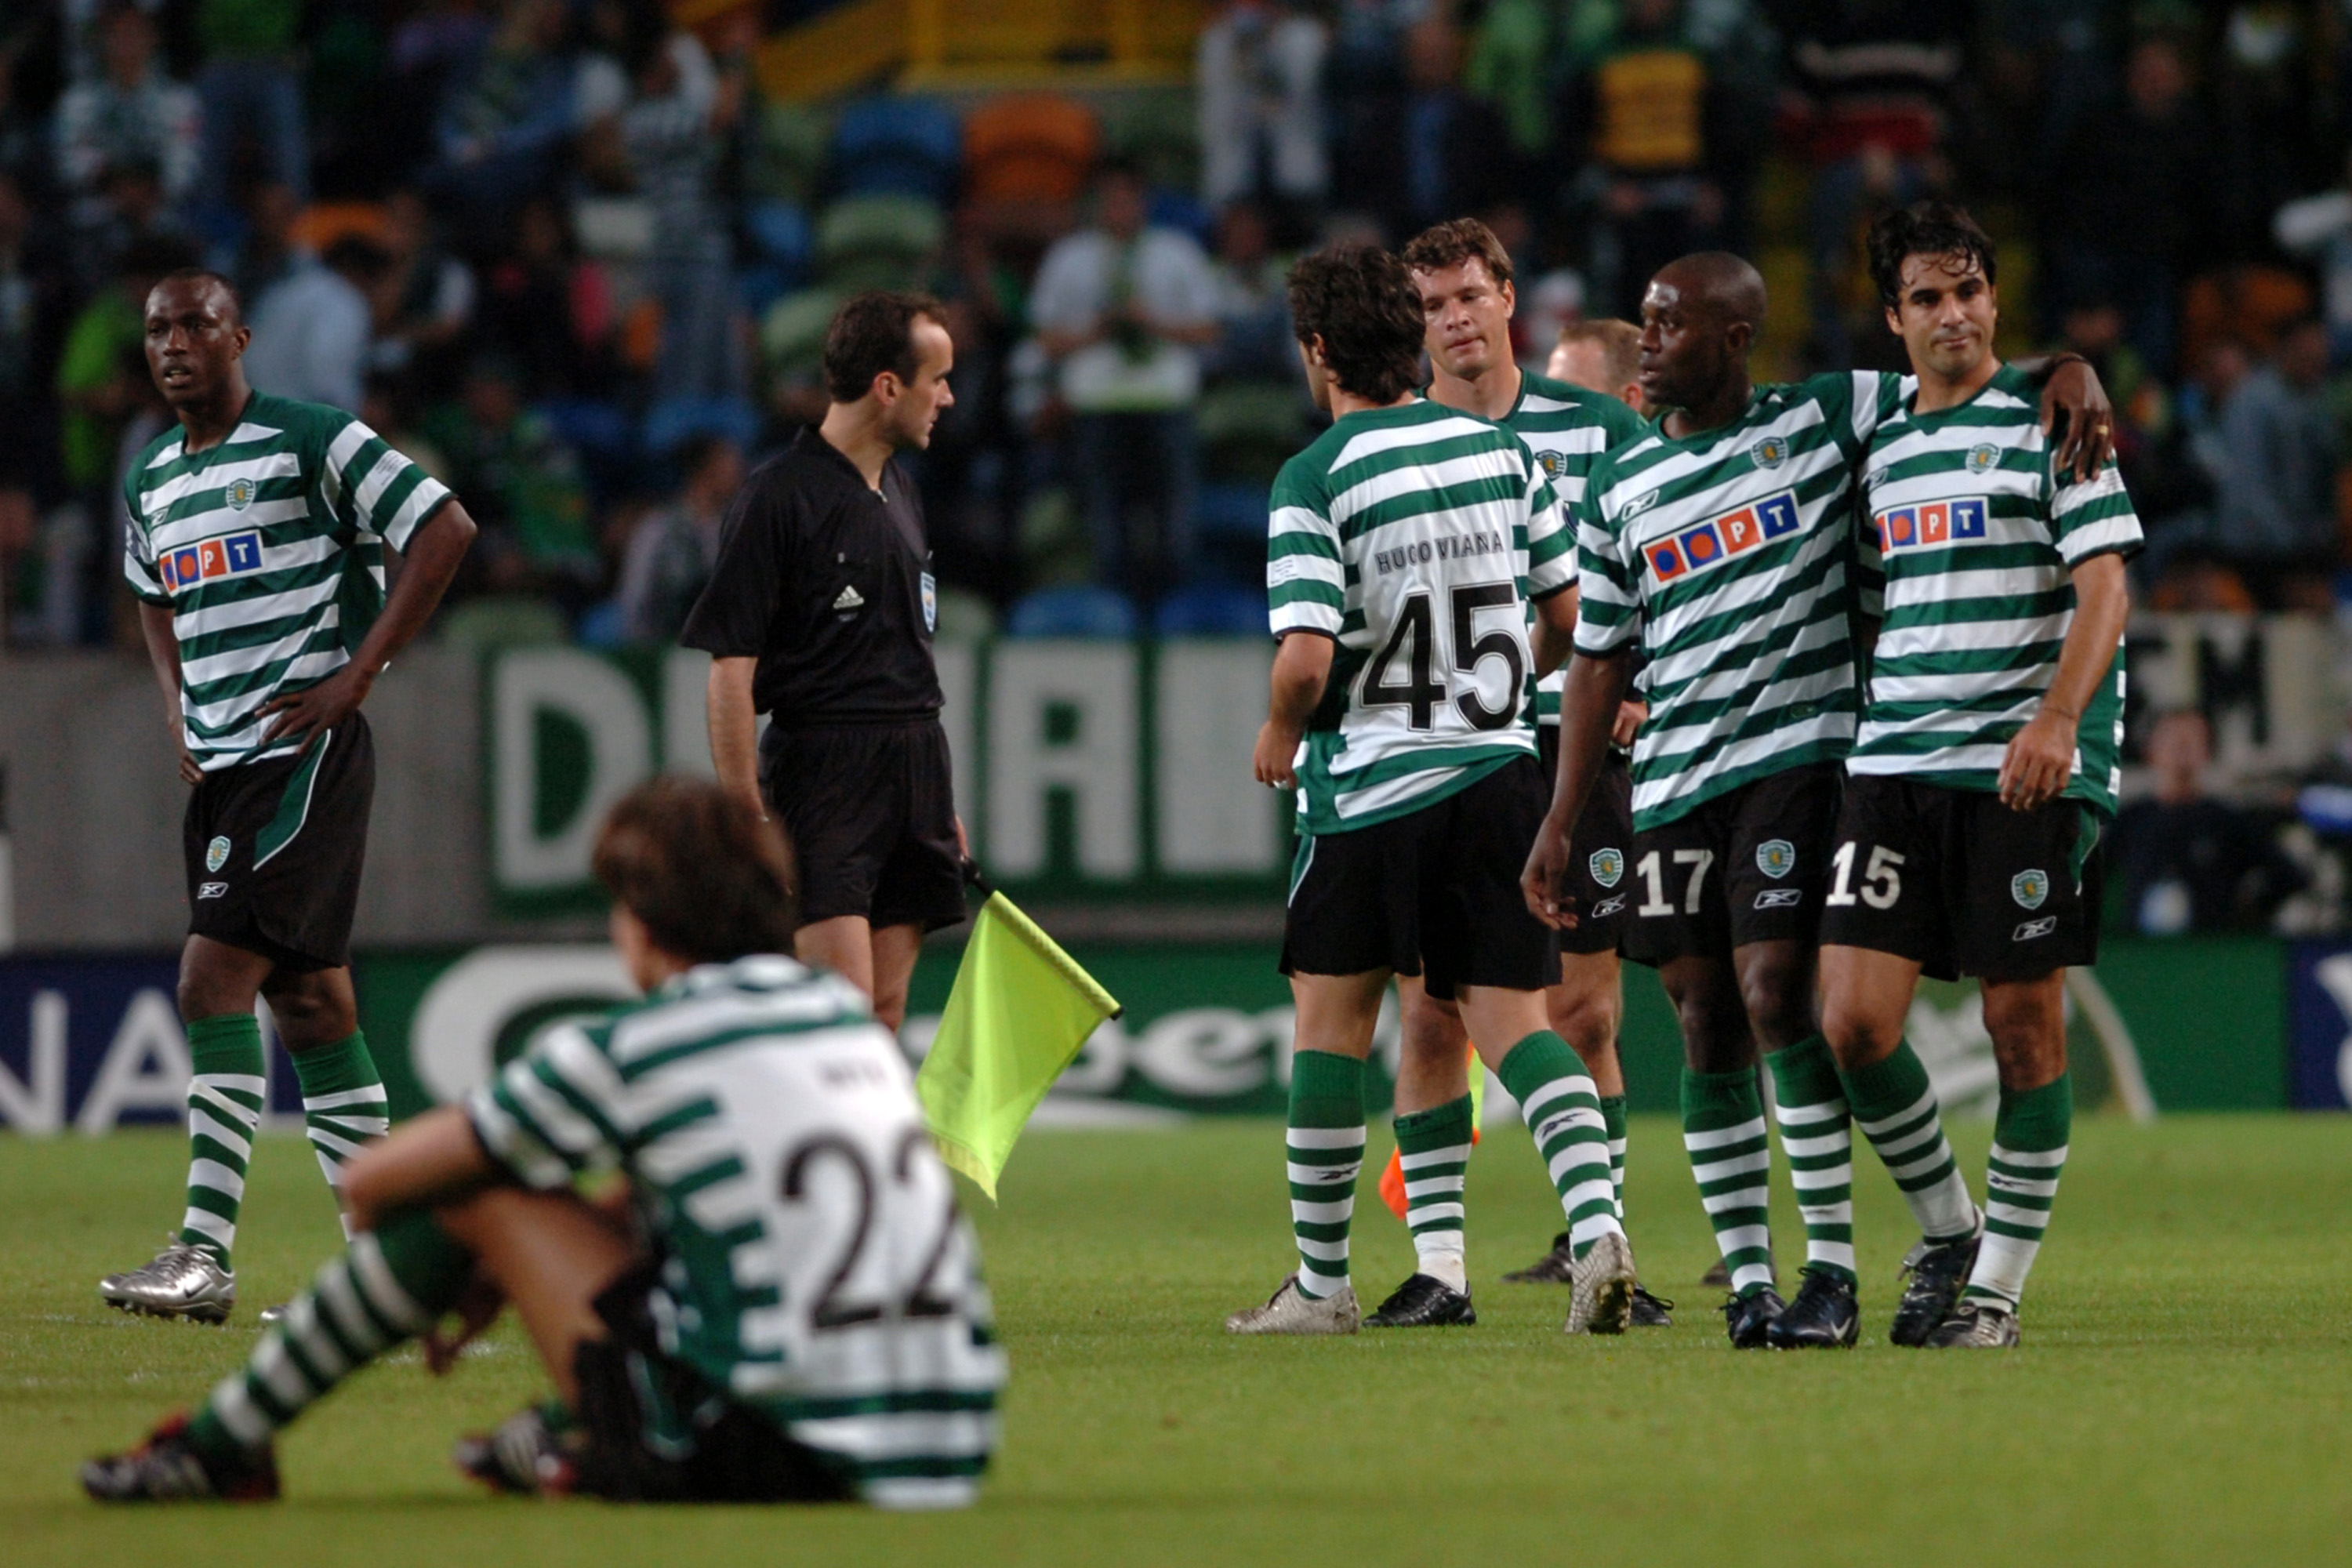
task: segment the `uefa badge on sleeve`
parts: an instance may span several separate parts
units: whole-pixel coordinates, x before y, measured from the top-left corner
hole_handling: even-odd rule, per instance
[[[1592,852],[1589,858],[1588,868],[1592,880],[1603,889],[1613,889],[1621,879],[1624,868],[1623,855],[1616,847],[1602,847]]]
[[[2022,908],[2029,910],[2038,909],[2046,900],[2050,889],[2050,881],[2044,870],[2030,868],[2020,872],[2012,878],[2011,889],[2013,899]]]
[[[1756,850],[1756,860],[1759,872],[1776,879],[1786,878],[1793,869],[1797,857],[1796,847],[1789,840],[1775,838],[1759,844]]]
[[[921,607],[927,634],[937,634],[938,597],[935,576],[926,570],[920,575]]]
[[[220,870],[228,859],[231,850],[231,840],[223,836],[212,838],[206,847],[205,861],[206,870],[214,872]]]

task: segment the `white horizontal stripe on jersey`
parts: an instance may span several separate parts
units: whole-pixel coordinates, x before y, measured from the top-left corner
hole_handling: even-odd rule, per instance
[[[2053,648],[2052,658],[2034,665],[2021,667],[1990,681],[1983,673],[1903,676],[1884,675],[1874,677],[1869,693],[1874,701],[1891,703],[1934,702],[1957,705],[1985,695],[1990,685],[1994,690],[2011,682],[2032,684],[2036,691],[2045,689],[2056,670],[2058,661]],[[2033,691],[2020,693],[2020,700],[2029,706],[2037,700]],[[1955,714],[1962,722],[1972,720]]]
[[[183,642],[232,629],[265,623],[292,616],[308,616],[322,605],[335,599],[341,586],[340,580],[332,577],[275,594],[174,612],[175,633]]]
[[[1705,773],[1684,763],[1670,778],[1636,783],[1634,807],[1637,813],[1646,813],[1693,794],[1725,774],[1733,773],[1819,742],[1850,742],[1854,733],[1854,719],[1851,713],[1828,712],[1723,744],[1709,759],[1710,767]]]
[[[1768,684],[1747,703],[1746,711],[1753,716],[1818,702],[1849,689],[1849,678],[1843,670],[1826,670]],[[1651,743],[1641,753],[1645,756],[1686,754],[1702,748],[1708,734],[1721,727],[1724,721],[1720,718],[1669,726],[1662,722],[1645,726],[1643,731]],[[1746,671],[1738,667],[1727,667],[1678,698],[1675,705],[1723,700],[1739,694]]]
[[[213,656],[183,661],[183,687],[188,689],[248,674],[281,660],[295,660],[298,664],[324,658],[328,661],[317,673],[325,674],[341,666],[349,657],[339,643],[307,652],[319,631],[334,632],[340,626],[340,606],[329,605],[316,620],[299,623],[271,642],[231,649]],[[219,702],[189,709],[201,723],[216,724],[234,717],[239,707],[257,706],[263,699],[249,691]],[[298,678],[294,668],[288,669],[286,678]]]
[[[780,993],[721,993],[708,996],[682,998],[675,1004],[621,1020],[613,1029],[609,1047],[613,1062],[624,1066],[659,1050],[716,1034],[749,1028],[771,1027],[798,1030],[809,1025],[837,1023],[847,1032],[877,1027],[856,1015],[863,1010],[834,992],[831,986],[817,985]]]
[[[210,539],[260,527],[302,521],[309,516],[309,500],[299,496],[252,503],[242,511],[222,506],[180,518],[148,531],[151,548],[160,553],[194,546]]]
[[[1755,673],[1747,667],[1753,647],[1769,635],[1793,624],[1798,629],[1774,658],[1779,662],[1824,646],[1846,642],[1850,634],[1843,617],[1822,615],[1817,605],[1828,588],[1788,596],[1780,603],[1786,606],[1769,614],[1763,605],[1720,637],[1654,657],[1646,667],[1651,688],[1674,687],[1673,701],[1735,689]]]
[[[1274,558],[1268,564],[1268,584],[1271,589],[1293,582],[1314,582],[1326,584],[1336,589],[1344,589],[1345,572],[1344,563],[1336,558],[1305,553],[1293,553]]]
[[[152,518],[192,494],[226,488],[236,479],[243,479],[257,482],[299,476],[299,460],[298,453],[281,450],[189,468],[163,479],[151,488],[142,489],[140,495],[142,514]]]
[[[2044,616],[1917,624],[1884,629],[1876,643],[1875,659],[1929,656],[1942,652],[2027,647],[2037,642],[2062,643],[2072,619],[2068,611]]]
[[[424,476],[391,521],[377,520],[381,531],[377,536],[394,543],[394,548],[404,550],[413,531],[427,512],[451,495],[447,488],[429,476]]]
[[[1327,471],[1334,473],[1346,467],[1400,449],[1409,449],[1455,439],[1492,434],[1496,427],[1488,422],[1468,416],[1457,415],[1431,421],[1414,421],[1400,425],[1383,425],[1352,434]]]
[[[1332,498],[1331,514],[1335,523],[1343,525],[1348,519],[1402,496],[1419,495],[1486,479],[1503,479],[1512,487],[1511,499],[1475,503],[1475,510],[1491,510],[1514,519],[1525,509],[1524,493],[1528,487],[1527,467],[1521,458],[1500,447],[1489,448],[1431,462],[1412,462],[1370,475]],[[1454,506],[1434,515],[1452,517],[1466,516],[1474,508]]]

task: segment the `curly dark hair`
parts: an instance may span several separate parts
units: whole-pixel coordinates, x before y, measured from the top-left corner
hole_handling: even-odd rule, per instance
[[[1964,208],[1943,201],[1927,201],[1885,212],[1872,224],[1868,237],[1870,274],[1885,306],[1891,310],[1899,308],[1904,264],[1910,257],[1958,258],[1975,262],[1988,284],[1997,282],[1997,258],[1994,242]]]
[[[1379,404],[1393,403],[1419,384],[1424,321],[1420,296],[1403,262],[1393,254],[1369,244],[1349,241],[1301,258],[1288,275],[1288,301],[1297,337],[1303,345],[1321,337],[1326,364],[1339,385],[1353,395]]]
[[[795,925],[795,865],[782,832],[751,805],[708,781],[667,774],[638,786],[615,804],[603,826],[593,857],[593,873],[616,900],[642,921],[656,945],[670,954],[696,963],[725,962],[753,953],[791,953]]]

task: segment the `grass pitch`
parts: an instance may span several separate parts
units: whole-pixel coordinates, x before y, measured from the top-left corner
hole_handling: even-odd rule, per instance
[[[1700,1276],[1712,1247],[1671,1122],[1636,1119],[1628,1208],[1646,1282],[1681,1303],[1675,1327],[1609,1341],[1562,1337],[1567,1291],[1494,1281],[1544,1249],[1559,1216],[1521,1132],[1491,1135],[1472,1164],[1470,1247],[1479,1327],[1308,1342],[1229,1340],[1222,1316],[1266,1294],[1291,1265],[1275,1125],[1224,1122],[1157,1133],[1036,1133],[1015,1154],[997,1211],[976,1200],[1013,1373],[1004,1451],[975,1512],[896,1519],[856,1510],[641,1510],[484,1500],[446,1465],[449,1436],[501,1416],[541,1385],[529,1349],[506,1327],[452,1379],[428,1379],[412,1352],[355,1378],[281,1443],[289,1500],[275,1508],[100,1511],[74,1488],[80,1457],[126,1443],[243,1358],[258,1307],[289,1295],[339,1239],[315,1167],[298,1137],[264,1140],[240,1236],[240,1316],[225,1331],[132,1320],[98,1305],[95,1279],[146,1258],[178,1212],[184,1143],[171,1134],[0,1144],[0,1563],[207,1565],[819,1563],[1400,1563],[2290,1564],[2346,1562],[2352,1525],[2352,1121],[2252,1117],[2079,1121],[2051,1239],[2032,1281],[2021,1352],[1975,1356],[1897,1351],[1884,1343],[1908,1224],[1875,1157],[1856,1149],[1865,1343],[1854,1353],[1731,1354]],[[1369,1162],[1356,1240],[1356,1278],[1372,1301],[1411,1268],[1406,1236],[1372,1196]],[[1801,1246],[1783,1173],[1774,1217],[1785,1268]],[[1978,1185],[1988,1130],[1960,1123],[1953,1139]]]

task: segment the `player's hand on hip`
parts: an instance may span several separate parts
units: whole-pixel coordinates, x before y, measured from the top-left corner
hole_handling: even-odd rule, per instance
[[[183,783],[192,787],[201,784],[204,780],[204,772],[188,749],[184,733],[175,737],[178,774]]]
[[[1569,869],[1570,849],[1568,831],[1547,817],[1538,835],[1520,879],[1523,897],[1531,914],[1553,930],[1572,930],[1579,923],[1572,897],[1564,891]]]
[[[372,684],[355,663],[347,665],[325,679],[299,692],[276,697],[259,710],[259,715],[268,720],[262,737],[266,744],[285,738],[310,737],[333,730],[359,709]]]
[[[1255,775],[1258,782],[1276,788],[1296,788],[1295,760],[1299,736],[1270,720],[1262,727],[1254,750]]]
[[[1628,700],[1621,702],[1612,731],[1612,742],[1620,747],[1630,747],[1642,724],[1646,721],[1649,711],[1648,703],[1639,700]]]
[[[2006,749],[1999,782],[2000,799],[2013,809],[2032,812],[2059,796],[2070,780],[2075,746],[2075,721],[2059,710],[2044,707],[2011,741]]]

